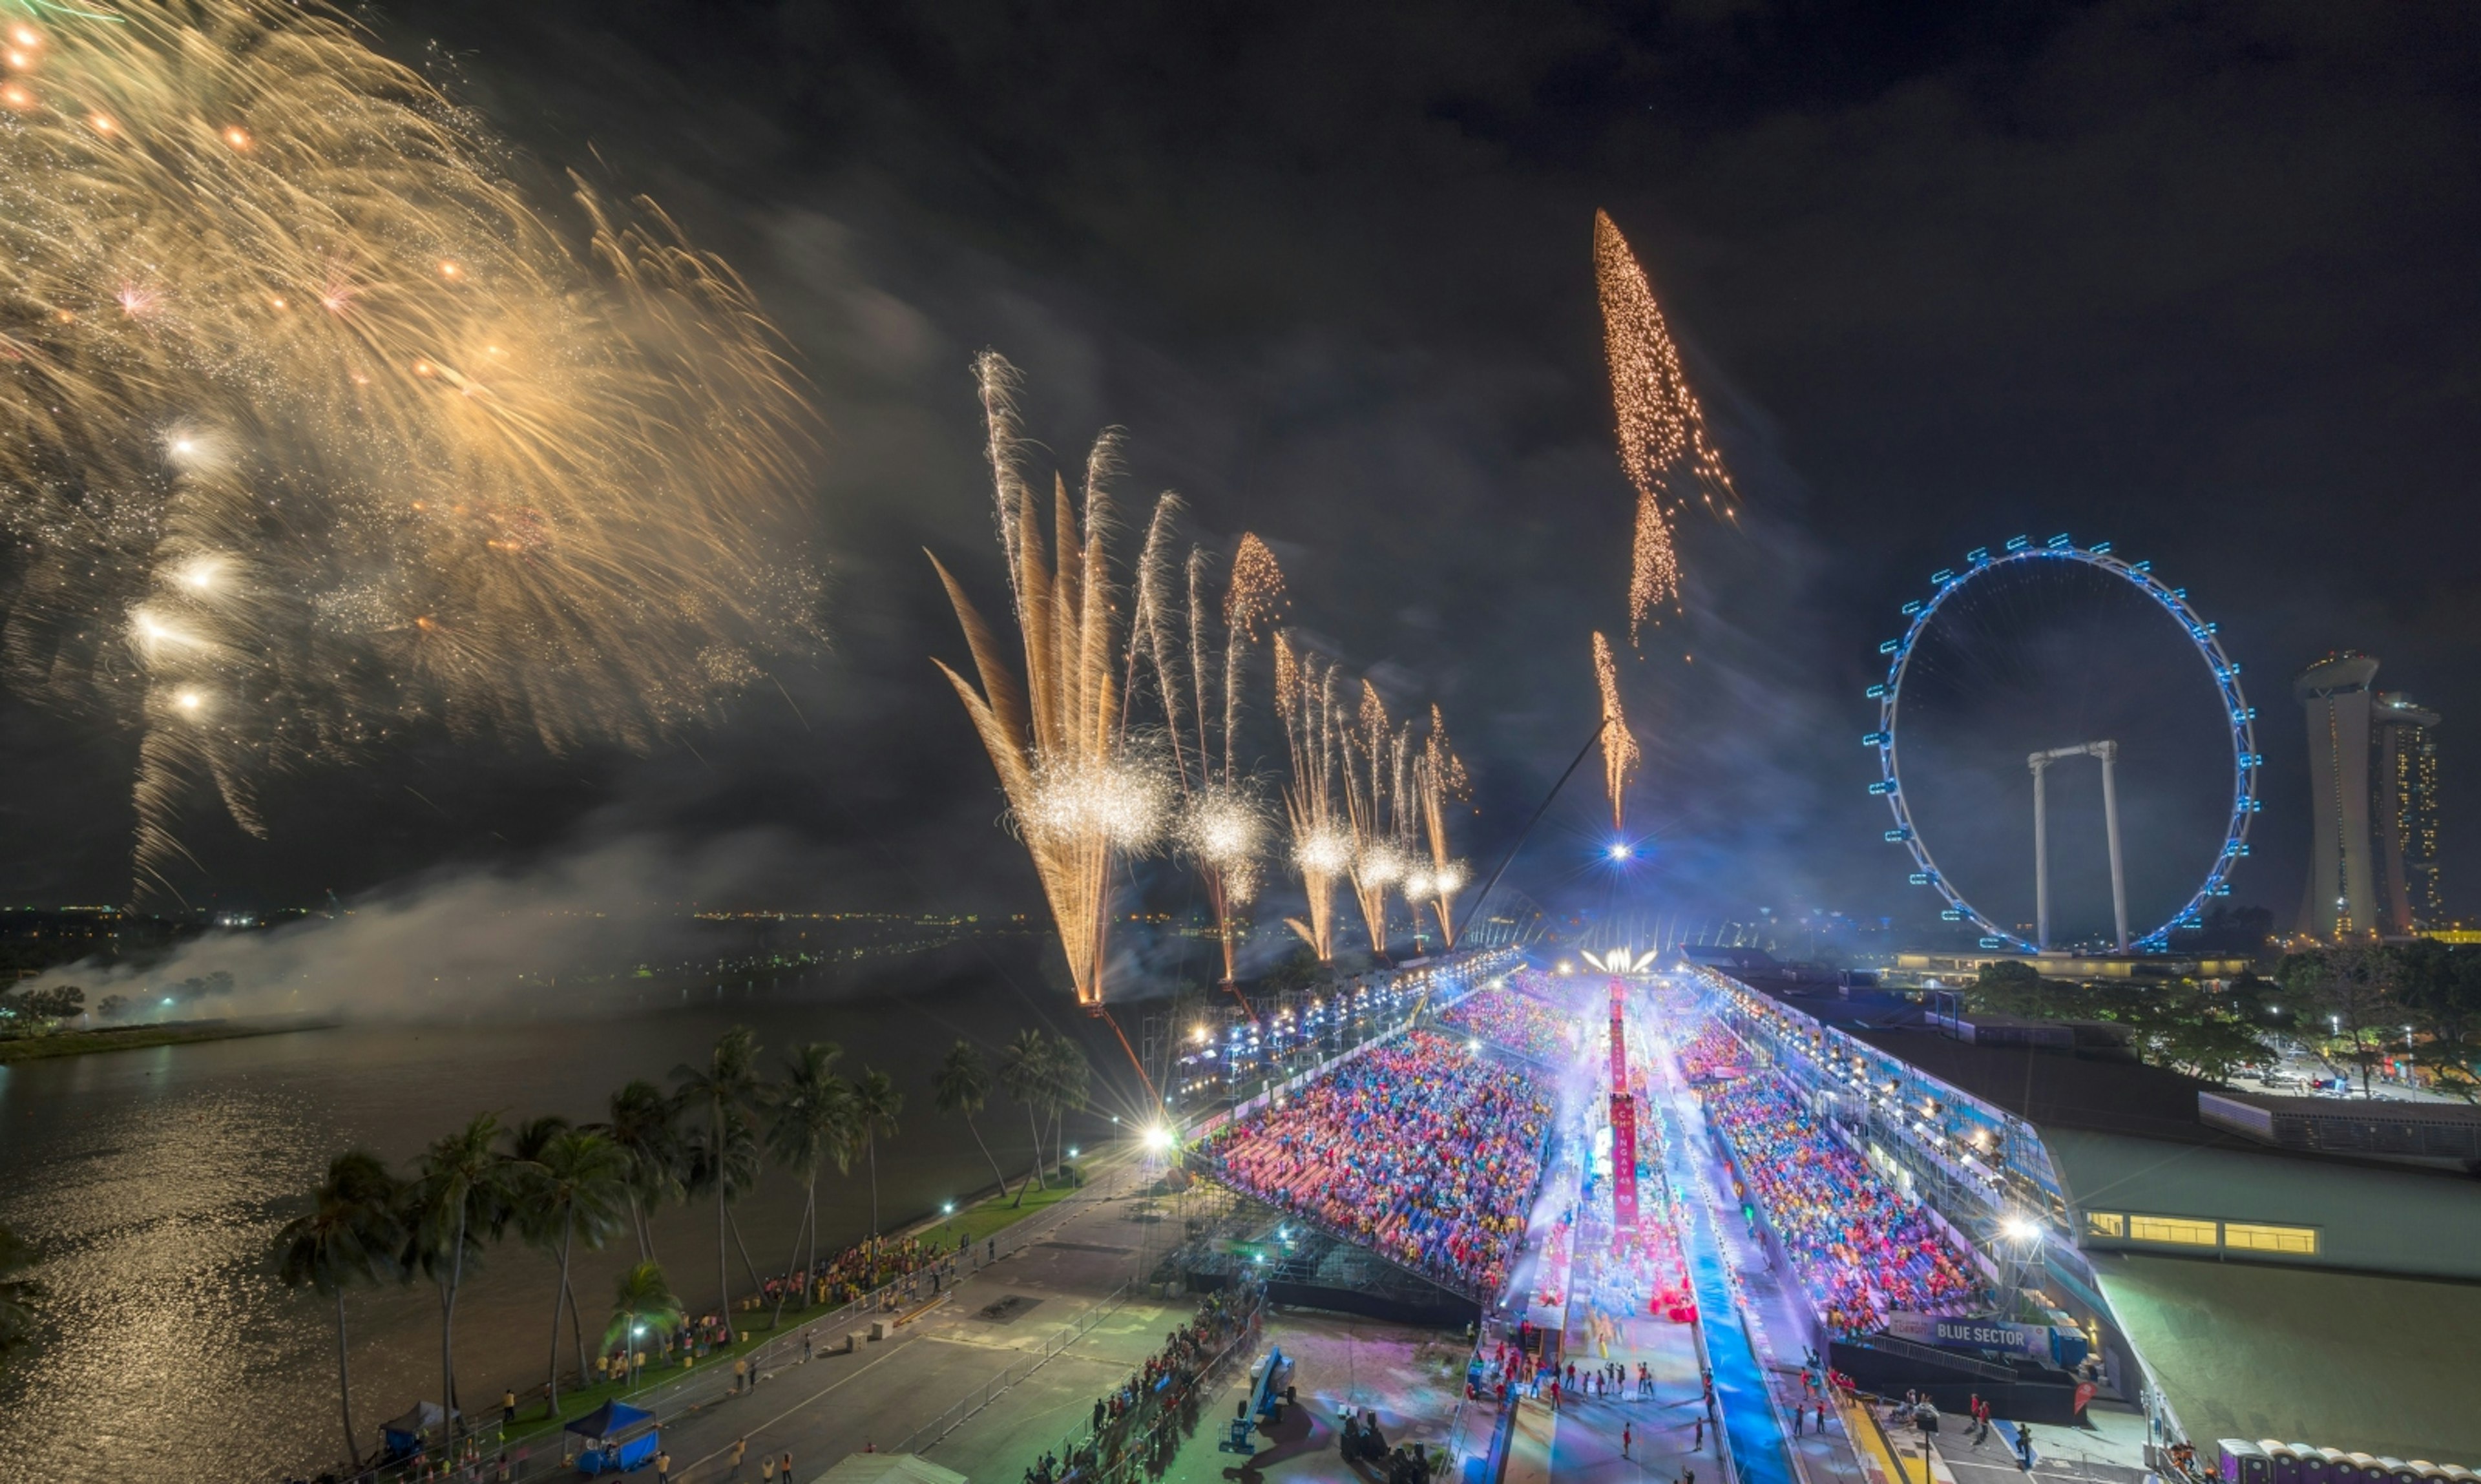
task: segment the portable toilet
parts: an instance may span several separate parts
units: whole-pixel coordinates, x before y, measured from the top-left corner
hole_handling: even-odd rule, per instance
[[[2272,1461],[2259,1445],[2243,1439],[2219,1439],[2217,1445],[2221,1484],[2273,1484]]]
[[[2275,1440],[2259,1440],[2258,1445],[2269,1458],[2272,1472],[2273,1484],[2303,1484],[2298,1451],[2290,1445]]]
[[[2301,1484],[2343,1484],[2336,1474],[2326,1450],[2309,1445],[2293,1444],[2292,1447],[2299,1460]]]
[[[2358,1484],[2391,1484],[2390,1476],[2382,1468],[2375,1457],[2364,1452],[2353,1451],[2345,1455],[2351,1472],[2348,1476]]]

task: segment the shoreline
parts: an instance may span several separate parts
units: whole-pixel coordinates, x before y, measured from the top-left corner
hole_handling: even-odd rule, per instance
[[[150,1026],[71,1031],[0,1041],[0,1066],[77,1055],[220,1041],[329,1028],[342,1024],[338,1019],[304,1019],[176,1022]]]

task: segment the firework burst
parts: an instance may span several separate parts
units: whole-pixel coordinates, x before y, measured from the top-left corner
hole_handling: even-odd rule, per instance
[[[1593,663],[1600,694],[1603,723],[1599,734],[1614,832],[1624,830],[1624,804],[1627,786],[1641,758],[1640,749],[1627,724],[1622,705],[1614,650],[1604,634],[1596,631],[1592,637]]]
[[[1350,869],[1356,854],[1342,784],[1344,738],[1349,724],[1338,717],[1339,677],[1335,665],[1299,652],[1283,633],[1274,638],[1276,702],[1289,745],[1290,778],[1283,791],[1283,803],[1293,842],[1293,863],[1301,879],[1306,900],[1305,918],[1284,920],[1323,963],[1334,956],[1334,885]]]
[[[1169,821],[1177,788],[1141,739],[1127,734],[1119,612],[1108,547],[1113,525],[1107,484],[1117,468],[1118,434],[1107,430],[1089,455],[1081,497],[1072,497],[1059,475],[1053,476],[1047,538],[1043,506],[1021,467],[1022,439],[1014,404],[1015,370],[998,353],[986,351],[976,362],[994,480],[995,504],[1023,658],[1023,680],[1008,664],[994,632],[953,576],[932,558],[970,647],[980,688],[939,661],[986,747],[1049,904],[1080,1004],[1101,1012],[1111,858],[1150,847]]]
[[[1280,615],[1284,602],[1283,577],[1270,552],[1255,534],[1243,534],[1216,600],[1214,555],[1193,545],[1183,560],[1176,553],[1179,502],[1167,494],[1159,501],[1138,563],[1128,670],[1133,684],[1141,671],[1148,673],[1162,704],[1181,802],[1175,841],[1199,869],[1216,920],[1226,985],[1236,980],[1234,909],[1253,899],[1267,829],[1261,783],[1238,766],[1237,742],[1251,655]]]
[[[642,201],[623,215],[579,189],[584,251],[529,206],[495,165],[501,147],[417,74],[376,54],[333,13],[268,0],[149,0],[99,10],[14,6],[0,62],[0,517],[10,536],[0,663],[28,692],[140,730],[135,865],[144,892],[180,853],[173,816],[203,789],[256,833],[258,787],[271,772],[356,754],[414,726],[535,738],[555,752],[604,740],[644,748],[760,674],[752,653],[806,639],[818,590],[791,519],[808,457],[809,418],[778,336],[738,278]]]
[[[1643,624],[1663,605],[1677,603],[1682,588],[1674,528],[1674,509],[1686,507],[1692,488],[1699,502],[1726,519],[1734,518],[1737,490],[1708,430],[1701,405],[1687,382],[1675,343],[1643,271],[1607,214],[1597,211],[1594,229],[1596,269],[1622,464],[1638,494],[1630,592],[1631,638],[1637,643]]]

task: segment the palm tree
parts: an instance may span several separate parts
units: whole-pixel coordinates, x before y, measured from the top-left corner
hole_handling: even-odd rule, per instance
[[[809,1238],[810,1262],[805,1269],[815,1280],[818,1233],[816,1185],[821,1160],[833,1157],[842,1172],[849,1172],[852,1144],[853,1093],[850,1084],[831,1071],[842,1050],[833,1042],[811,1042],[798,1047],[788,1061],[768,1135],[769,1146],[780,1163],[802,1174],[805,1187],[803,1215],[796,1234],[792,1259],[800,1257],[804,1232]],[[779,1324],[784,1304],[780,1294],[775,1318]]]
[[[679,1105],[702,1108],[709,1120],[701,1141],[693,1148],[690,1187],[694,1191],[715,1190],[718,1230],[718,1256],[721,1315],[729,1332],[731,1311],[728,1262],[728,1201],[753,1184],[757,1173],[756,1141],[749,1114],[764,1102],[767,1088],[755,1066],[759,1047],[750,1028],[735,1026],[720,1036],[704,1070],[682,1064],[673,1070]]]
[[[878,1252],[878,1206],[875,1177],[875,1138],[882,1132],[892,1135],[899,1132],[897,1119],[902,1108],[902,1098],[885,1073],[870,1069],[854,1087],[852,1104],[853,1123],[868,1154],[872,1194],[872,1265],[875,1278]]]
[[[616,1343],[623,1343],[630,1369],[635,1370],[641,1355],[640,1341],[650,1329],[660,1335],[682,1329],[686,1318],[683,1306],[673,1292],[661,1266],[650,1260],[634,1265],[619,1275],[615,1283],[614,1299],[602,1345],[607,1352]]]
[[[934,1090],[934,1103],[940,1112],[961,1115],[994,1170],[1000,1193],[1005,1195],[1008,1189],[1005,1178],[974,1121],[974,1116],[985,1108],[992,1079],[977,1048],[961,1038],[955,1042],[941,1063]]]
[[[559,1114],[539,1116],[509,1128],[503,1133],[509,1159],[520,1163],[535,1162],[554,1139],[572,1127],[569,1121]]]
[[[641,1262],[655,1259],[649,1222],[660,1205],[684,1194],[679,1175],[681,1156],[677,1103],[654,1083],[642,1079],[630,1081],[609,1099],[610,1120],[599,1126],[625,1152],[630,1165],[627,1189],[630,1216]]]
[[[345,1291],[350,1286],[375,1284],[392,1271],[405,1236],[399,1216],[400,1187],[379,1158],[366,1151],[351,1150],[332,1159],[324,1181],[311,1192],[311,1211],[289,1222],[278,1235],[275,1253],[278,1279],[289,1289],[310,1288],[332,1296],[334,1301],[342,1421],[350,1456],[356,1471],[361,1465],[352,1409]]]
[[[31,1244],[9,1228],[0,1225],[0,1359],[32,1341],[36,1323],[35,1305],[44,1292],[40,1284],[27,1275],[41,1261]]]
[[[1028,1028],[1020,1031],[1003,1052],[999,1071],[999,1080],[1011,1099],[1025,1105],[1033,1140],[1033,1169],[1030,1184],[1047,1189],[1042,1178],[1042,1151],[1040,1124],[1035,1112],[1044,1096],[1048,1044],[1039,1029]],[[1020,1206],[1026,1186],[1021,1183],[1015,1200]]]
[[[588,1250],[599,1249],[620,1223],[628,1186],[629,1157],[606,1133],[562,1128],[544,1144],[519,1176],[523,1209],[519,1223],[529,1239],[556,1254],[561,1272],[552,1323],[547,1385],[549,1415],[558,1418],[558,1334],[563,1313],[576,1303],[570,1289],[571,1260],[575,1244],[582,1239]],[[581,1380],[588,1364],[583,1348],[582,1328],[575,1330]]]
[[[493,1149],[501,1130],[495,1114],[478,1114],[467,1126],[435,1141],[417,1162],[416,1179],[408,1185],[402,1218],[407,1239],[399,1264],[408,1279],[417,1270],[435,1283],[442,1319],[442,1405],[445,1411],[443,1456],[453,1456],[459,1419],[453,1363],[453,1324],[457,1292],[469,1265],[479,1265],[483,1238],[500,1236],[512,1212],[507,1171]]]
[[[1064,1146],[1064,1113],[1068,1110],[1084,1110],[1090,1096],[1091,1066],[1081,1047],[1063,1034],[1054,1036],[1046,1064],[1046,1080],[1054,1127],[1054,1154],[1057,1159]]]

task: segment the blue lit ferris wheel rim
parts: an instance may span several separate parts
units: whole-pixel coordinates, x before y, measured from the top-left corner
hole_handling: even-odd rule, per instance
[[[1917,865],[1913,883],[1934,887],[1948,905],[1943,915],[1951,921],[1970,921],[1982,928],[1982,948],[2031,950],[2037,946],[1994,923],[1957,892],[1938,867],[1910,815],[1900,777],[1898,721],[1902,686],[1916,643],[1947,600],[1975,580],[2011,566],[2043,561],[2074,562],[2097,568],[2126,582],[2167,612],[2179,624],[2206,664],[2223,702],[2233,748],[2232,808],[2224,844],[2201,887],[2167,922],[2130,942],[2132,948],[2165,950],[2174,929],[2199,924],[2206,902],[2230,894],[2229,875],[2235,862],[2248,854],[2247,834],[2258,808],[2257,778],[2262,761],[2254,744],[2254,713],[2239,686],[2239,666],[2222,650],[2214,624],[2203,620],[2188,603],[2184,589],[2169,587],[2153,575],[2150,561],[2127,562],[2114,555],[2108,542],[2080,547],[2062,534],[2037,546],[2020,535],[1995,556],[1985,547],[1969,554],[1963,567],[1934,573],[1932,597],[1904,605],[1909,626],[1902,638],[1882,642],[1879,653],[1891,657],[1887,679],[1868,692],[1880,707],[1879,728],[1863,740],[1877,750],[1882,778],[1870,791],[1887,798],[1895,822],[1885,839],[1904,846]]]

